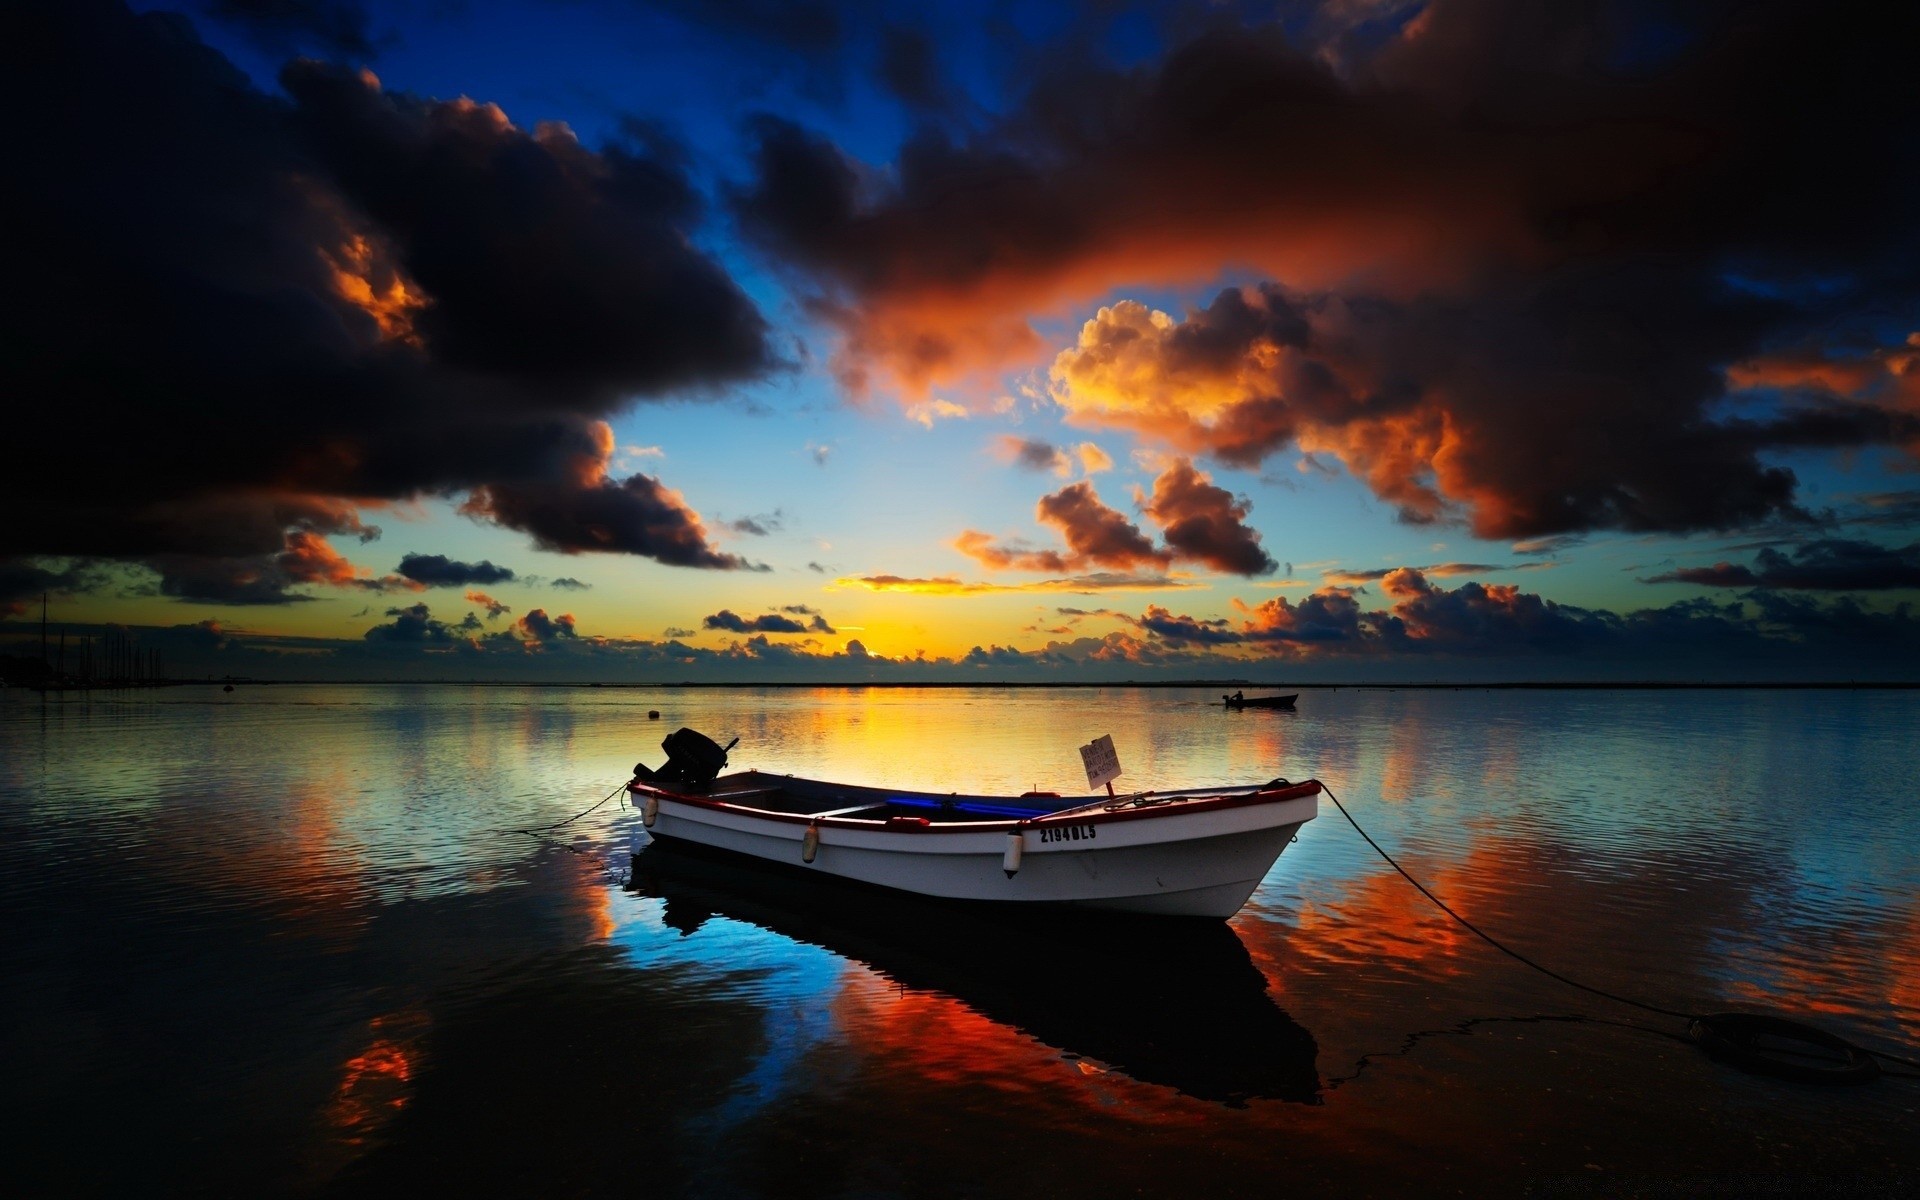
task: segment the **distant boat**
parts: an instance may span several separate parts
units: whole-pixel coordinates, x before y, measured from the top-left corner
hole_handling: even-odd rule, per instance
[[[1237,913],[1303,823],[1317,816],[1318,781],[1266,783],[1101,796],[1030,792],[1015,796],[968,795],[858,786],[750,771],[718,776],[729,749],[688,728],[662,741],[669,761],[656,772],[639,763],[628,789],[652,837],[728,851],[801,870],[931,897],[1010,904],[1223,919]]]
[[[1298,694],[1275,695],[1251,697],[1245,697],[1239,693],[1222,696],[1224,706],[1231,709],[1262,708],[1293,709]]]

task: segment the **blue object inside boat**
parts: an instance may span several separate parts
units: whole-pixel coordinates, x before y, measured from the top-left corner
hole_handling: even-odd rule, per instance
[[[889,804],[905,807],[939,810],[951,810],[990,816],[1026,817],[1039,815],[1054,811],[1054,807],[1020,807],[972,801],[952,800],[937,800],[911,796],[889,797]]]

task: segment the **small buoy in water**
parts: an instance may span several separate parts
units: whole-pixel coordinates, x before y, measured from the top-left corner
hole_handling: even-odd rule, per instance
[[[660,718],[660,714],[658,710],[649,710],[648,715],[649,720],[656,720]]]
[[[815,860],[819,845],[819,837],[817,827],[810,824],[803,835],[802,844],[802,858],[803,862],[810,864]]]
[[[1016,831],[1008,835],[1008,842],[1003,858],[1003,870],[1010,880],[1021,867],[1024,847],[1024,838],[1022,832]]]
[[[230,693],[234,691],[233,685],[229,684],[224,686],[223,691],[227,693]]]
[[[658,814],[658,796],[649,792],[642,806],[643,825],[648,828],[654,827]]]

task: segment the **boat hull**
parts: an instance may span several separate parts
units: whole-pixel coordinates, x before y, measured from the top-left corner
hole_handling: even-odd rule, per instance
[[[795,820],[656,792],[650,834],[886,888],[940,898],[1067,907],[1154,915],[1224,919],[1240,909],[1304,822],[1317,816],[1317,789],[1309,794],[1261,802],[1118,813],[1097,812],[1077,820],[1072,814],[1025,823],[992,822],[900,832],[846,822]],[[1007,870],[1012,837],[1021,839],[1016,870]]]

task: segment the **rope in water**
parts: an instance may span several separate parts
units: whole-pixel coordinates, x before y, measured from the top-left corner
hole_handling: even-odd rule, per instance
[[[548,825],[504,830],[500,832],[525,835],[579,857],[590,859],[611,877],[616,875],[612,864],[602,855],[568,844],[547,836],[548,832],[571,824],[595,812],[627,788],[627,783],[623,781],[619,786],[592,806],[568,818]]]
[[[623,782],[605,797],[588,808],[566,819],[548,825],[514,829],[507,832],[533,834],[563,827],[581,819],[595,811],[626,789],[627,783]]]
[[[1760,1060],[1768,1053],[1777,1056],[1781,1051],[1761,1052],[1753,1049],[1759,1037],[1766,1036],[1820,1046],[1846,1055],[1848,1066],[1830,1071],[1808,1071],[1794,1077],[1845,1082],[1863,1081],[1878,1074],[1876,1059],[1920,1069],[1920,1061],[1858,1046],[1814,1028],[1780,1018],[1764,1018],[1741,1014],[1698,1014],[1663,1007],[1591,986],[1552,970],[1501,943],[1455,911],[1406,870],[1363,829],[1324,781],[1314,780],[1354,829],[1380,857],[1439,909],[1495,949],[1538,972],[1574,988],[1645,1011],[1689,1021],[1694,1038],[1714,1057],[1726,1057],[1747,1069],[1788,1073]],[[1889,1078],[1914,1079],[1920,1076],[1889,1073]]]

